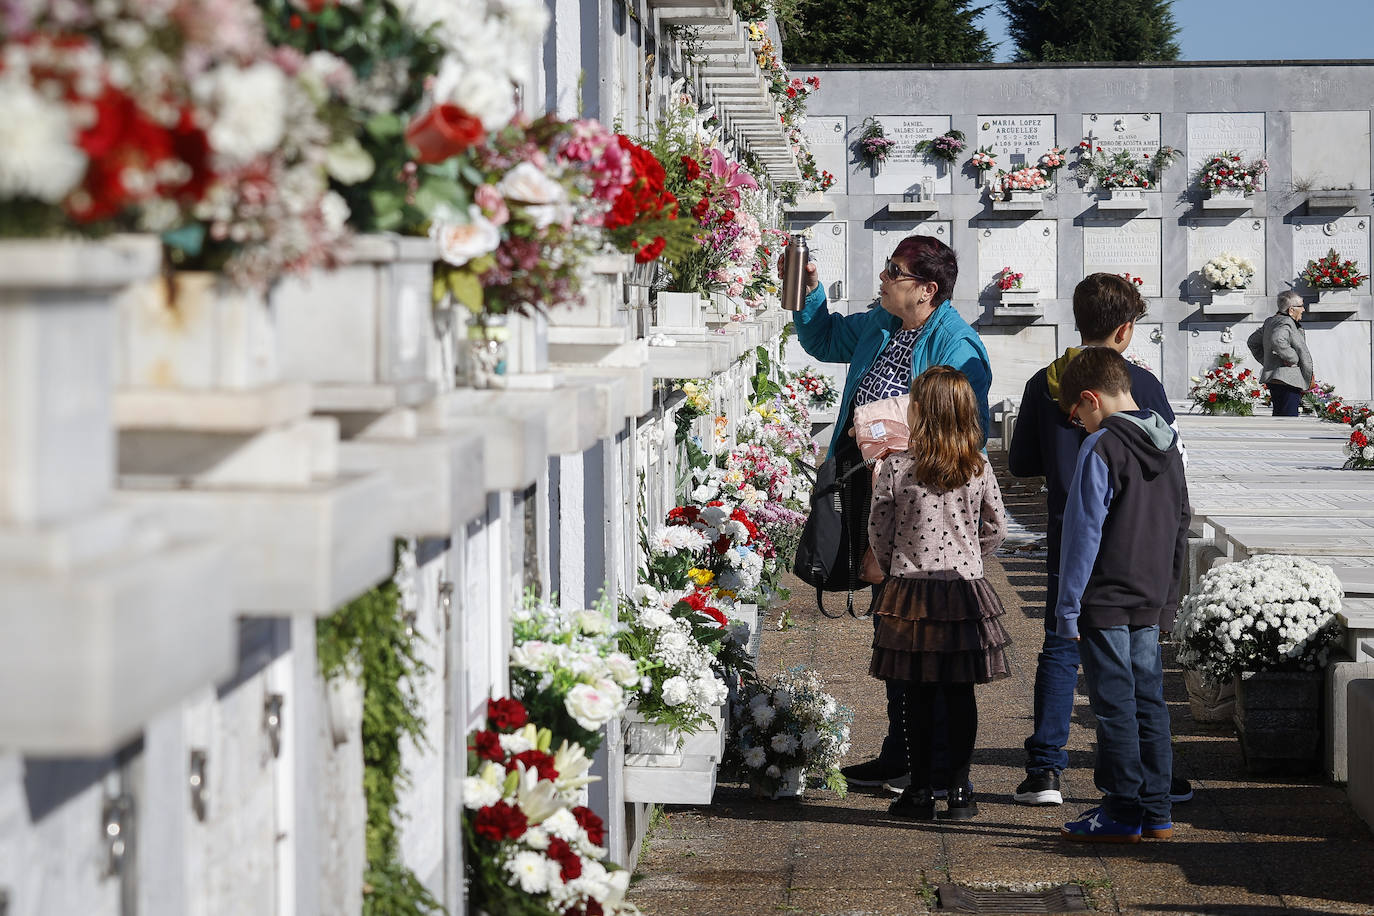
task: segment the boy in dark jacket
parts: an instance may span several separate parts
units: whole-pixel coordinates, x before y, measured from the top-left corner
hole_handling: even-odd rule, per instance
[[[1015,801],[1033,805],[1061,804],[1060,774],[1067,766],[1067,745],[1080,660],[1077,643],[1055,632],[1055,610],[1059,588],[1060,545],[1067,489],[1085,432],[1069,422],[1067,411],[1059,407],[1060,380],[1066,367],[1085,347],[1106,347],[1121,353],[1131,344],[1135,322],[1145,313],[1146,305],[1133,283],[1114,274],[1094,273],[1076,285],[1073,298],[1075,322],[1082,338],[1082,347],[1070,349],[1027,381],[1009,448],[1009,470],[1014,477],[1045,477],[1047,492],[1047,581],[1043,647],[1038,656],[1034,687],[1034,731],[1025,742],[1027,778],[1016,788]],[[1148,370],[1128,363],[1133,397],[1140,406],[1154,411],[1171,424],[1175,419],[1160,381]],[[1181,780],[1174,801],[1183,801],[1191,789]]]
[[[1173,835],[1169,795],[1172,773],[1169,716],[1163,695],[1160,627],[1170,628],[1176,612],[1190,513],[1182,458],[1175,433],[1157,412],[1140,409],[1132,397],[1128,363],[1110,348],[1090,348],[1073,360],[1063,374],[1058,402],[1087,432],[1070,482],[1065,510],[1056,630],[1063,638],[1078,639],[1089,698],[1097,721],[1096,783],[1104,794],[1102,804],[1062,827],[1063,838],[1087,842],[1135,843],[1144,835],[1163,839]]]

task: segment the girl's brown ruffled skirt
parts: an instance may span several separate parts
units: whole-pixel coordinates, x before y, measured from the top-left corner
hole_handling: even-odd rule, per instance
[[[934,683],[986,683],[1009,675],[1004,648],[1011,640],[999,620],[1005,612],[995,592],[985,579],[909,579],[888,577],[874,606],[876,625],[870,674],[881,679]]]

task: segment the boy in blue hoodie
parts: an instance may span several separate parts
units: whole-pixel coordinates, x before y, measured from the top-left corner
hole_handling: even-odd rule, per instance
[[[1093,273],[1078,283],[1073,294],[1073,314],[1082,342],[1031,377],[1026,384],[1008,451],[1009,472],[1016,477],[1044,477],[1047,491],[1046,590],[1043,646],[1037,658],[1034,686],[1033,732],[1026,740],[1026,777],[1013,794],[1016,802],[1031,805],[1061,805],[1060,773],[1068,766],[1067,746],[1079,667],[1078,643],[1056,633],[1055,624],[1063,518],[1067,491],[1085,432],[1068,421],[1068,411],[1059,406],[1060,382],[1065,368],[1086,347],[1106,347],[1123,353],[1132,342],[1136,322],[1145,313],[1146,303],[1133,283],[1115,274]],[[1161,382],[1146,368],[1130,364],[1131,392],[1137,403],[1173,423],[1174,417]],[[1174,802],[1186,800],[1192,791],[1184,780],[1171,790]]]
[[[1163,839],[1173,835],[1169,794],[1172,772],[1169,715],[1163,696],[1160,630],[1171,628],[1176,611],[1191,511],[1177,435],[1160,414],[1139,408],[1132,396],[1128,362],[1106,347],[1085,349],[1064,369],[1058,402],[1088,434],[1079,451],[1065,506],[1056,631],[1065,638],[1078,640],[1088,693],[1097,723],[1096,784],[1104,794],[1102,803],[1061,828],[1063,838],[1086,842],[1135,843],[1143,836]]]

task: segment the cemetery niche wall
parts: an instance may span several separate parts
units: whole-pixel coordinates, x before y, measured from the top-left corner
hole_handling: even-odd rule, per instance
[[[1078,338],[1072,315],[1072,289],[1087,272],[1103,271],[1136,277],[1150,310],[1137,328],[1131,351],[1161,377],[1171,398],[1186,398],[1189,380],[1221,352],[1245,352],[1244,338],[1275,310],[1278,293],[1294,288],[1309,306],[1304,324],[1320,378],[1351,398],[1371,398],[1371,326],[1374,310],[1368,283],[1351,290],[1317,291],[1298,279],[1307,264],[1334,249],[1369,273],[1371,203],[1370,98],[1374,96],[1374,64],[1365,60],[1298,65],[1278,62],[887,67],[811,67],[825,85],[811,99],[807,132],[816,145],[824,132],[831,167],[842,159],[835,131],[844,125],[846,174],[826,193],[823,208],[790,214],[793,230],[811,230],[833,307],[851,314],[876,302],[878,268],[907,234],[931,234],[952,245],[961,266],[953,304],[978,330],[994,359],[993,398],[1019,397],[1026,377]],[[1160,161],[1160,147],[1177,149],[1179,158],[1145,187],[1112,190],[1091,181],[1076,152],[1084,140],[1099,156],[1130,155],[1141,166]],[[1067,160],[1038,193],[1020,192],[992,201],[998,173],[1037,167],[1056,147]],[[1241,290],[1213,290],[1202,266],[1225,252],[1252,263],[1254,278]],[[1201,184],[1201,174],[1223,152],[1242,168],[1265,161],[1268,170],[1240,189]],[[885,163],[870,167],[854,150],[863,123],[874,117],[896,143]],[[967,144],[952,163],[921,154],[915,144],[949,132],[961,132]],[[1024,275],[1014,297],[1001,292],[996,279],[1004,268]],[[981,171],[972,159],[977,152],[992,154],[995,167]],[[795,366],[811,361],[795,344],[788,353]]]

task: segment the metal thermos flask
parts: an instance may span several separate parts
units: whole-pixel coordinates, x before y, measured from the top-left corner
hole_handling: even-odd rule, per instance
[[[795,311],[801,310],[806,293],[807,277],[806,266],[809,260],[809,251],[805,236],[800,233],[791,233],[783,261],[783,282],[781,304],[784,309]]]

